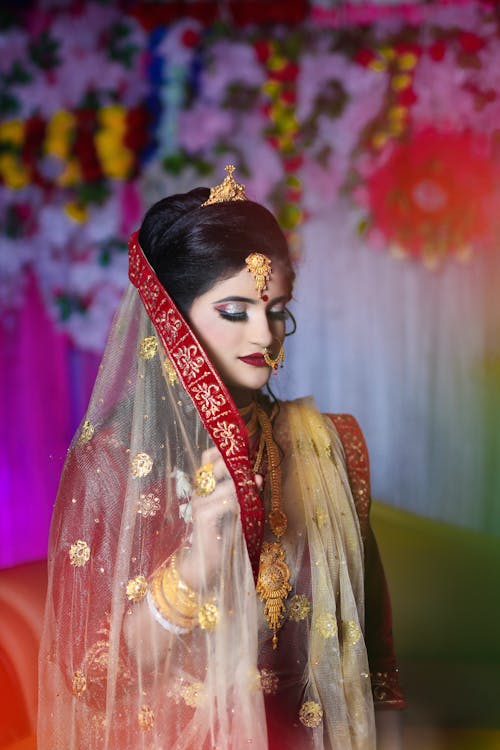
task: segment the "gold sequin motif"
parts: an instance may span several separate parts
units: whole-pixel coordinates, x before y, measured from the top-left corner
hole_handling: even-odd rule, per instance
[[[76,567],[82,567],[89,561],[90,557],[90,547],[84,540],[78,540],[71,545],[69,552],[70,564]]]
[[[317,702],[313,701],[306,701],[301,707],[299,714],[299,718],[303,725],[310,728],[318,727],[321,724],[323,716],[323,710]]]
[[[160,506],[160,499],[152,493],[148,493],[146,494],[141,494],[139,499],[137,503],[137,513],[145,517],[154,517],[158,511]]]
[[[151,471],[153,464],[153,459],[146,453],[140,452],[132,459],[131,466],[131,474],[135,477],[140,478],[148,475]]]
[[[72,689],[73,693],[76,697],[80,697],[87,689],[87,681],[85,676],[82,670],[78,670],[74,672],[72,679]]]
[[[345,630],[347,641],[352,645],[356,645],[360,639],[362,635],[361,630],[358,624],[355,621],[351,620],[345,623]]]
[[[78,444],[82,445],[90,441],[94,435],[95,429],[91,422],[89,420],[85,420],[82,427],[78,440]]]
[[[328,639],[336,636],[338,632],[337,620],[334,614],[325,612],[323,614],[319,615],[315,622],[315,629],[323,638]]]
[[[289,618],[297,622],[304,620],[310,612],[311,606],[309,599],[304,595],[294,595],[290,600],[288,606],[288,614]]]
[[[126,590],[127,598],[132,601],[137,602],[142,600],[146,595],[148,586],[146,578],[142,575],[139,575],[134,578],[130,579],[127,584]]]
[[[155,355],[158,349],[159,344],[157,338],[154,336],[150,336],[143,339],[140,344],[139,354],[141,358],[147,360],[152,359]]]
[[[193,708],[199,706],[202,702],[204,697],[203,690],[203,683],[199,682],[193,682],[195,683],[182,684],[179,689],[179,693],[187,705]]]
[[[217,606],[213,603],[208,602],[201,607],[198,613],[198,619],[200,626],[203,630],[211,631],[215,630],[217,624],[219,619],[219,612]]]
[[[323,528],[327,524],[328,517],[327,513],[323,511],[317,506],[313,515],[313,519],[319,529]]]
[[[150,730],[153,726],[154,722],[154,713],[152,709],[147,705],[143,705],[138,713],[138,721],[140,728],[146,731]]]
[[[260,682],[262,690],[265,694],[274,695],[277,691],[279,683],[279,679],[277,675],[274,671],[264,668],[260,670]]]
[[[164,362],[164,367],[168,381],[169,381],[170,385],[175,385],[178,381],[178,377],[175,369],[170,359],[166,358]]]

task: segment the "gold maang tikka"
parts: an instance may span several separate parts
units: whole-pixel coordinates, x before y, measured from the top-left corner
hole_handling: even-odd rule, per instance
[[[233,174],[235,170],[234,165],[230,164],[225,167],[227,174],[222,183],[211,188],[209,198],[200,205],[205,206],[217,203],[248,200],[245,190],[245,186],[234,179]],[[257,252],[253,252],[246,257],[245,261],[249,271],[254,278],[257,291],[261,297],[265,297],[264,293],[271,275],[271,260],[264,254]]]
[[[257,292],[261,298],[265,297],[264,292],[266,291],[268,282],[271,276],[272,267],[270,259],[266,255],[257,252],[253,252],[245,258],[245,262],[249,271],[252,275],[254,279]]]

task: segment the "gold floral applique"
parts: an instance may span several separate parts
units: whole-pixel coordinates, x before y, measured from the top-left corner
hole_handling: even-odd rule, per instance
[[[354,620],[350,620],[345,623],[345,633],[347,641],[352,645],[356,645],[362,636],[361,630],[358,624]]]
[[[313,514],[313,519],[319,529],[323,528],[327,524],[328,517],[327,513],[319,508],[321,507],[316,507]]]
[[[195,682],[191,683],[182,683],[179,689],[180,695],[188,706],[195,708],[201,704],[204,698],[204,688],[202,682]]]
[[[131,461],[131,474],[135,477],[140,478],[146,476],[151,472],[153,464],[153,460],[147,453],[143,452],[139,452]]]
[[[78,670],[74,672],[72,679],[72,689],[73,693],[76,697],[80,697],[87,689],[87,681],[83,671],[82,670]]]
[[[142,575],[139,575],[134,578],[130,579],[127,584],[126,590],[127,598],[131,601],[137,602],[142,600],[146,595],[148,587],[146,578]]]
[[[144,517],[154,517],[158,511],[160,507],[160,499],[153,493],[148,493],[146,494],[141,494],[139,500],[137,501],[137,505],[136,509],[138,514]]]
[[[323,716],[323,710],[318,702],[312,701],[307,701],[302,704],[299,713],[299,718],[303,725],[310,728],[315,728],[321,724]]]
[[[260,682],[262,690],[265,694],[272,695],[276,694],[278,687],[279,683],[279,679],[277,675],[274,671],[264,668],[260,670]]]
[[[331,613],[325,612],[317,617],[314,625],[315,629],[323,638],[327,639],[335,637],[338,632],[338,628],[336,616]]]
[[[175,369],[173,364],[170,359],[166,358],[164,362],[164,367],[168,381],[169,381],[170,385],[175,385],[178,381],[178,377]]]
[[[143,705],[138,713],[138,722],[141,729],[145,731],[148,731],[152,729],[154,722],[154,713],[152,709],[148,705]]]
[[[152,359],[155,355],[158,349],[159,344],[158,339],[154,336],[150,336],[143,339],[140,344],[139,354],[141,358],[147,360]]]
[[[84,540],[78,540],[71,545],[69,552],[70,564],[76,567],[83,567],[89,561],[90,557],[90,547]]]
[[[290,600],[288,606],[288,614],[289,618],[297,622],[301,621],[307,618],[311,610],[311,604],[306,595],[294,595]]]
[[[82,428],[78,440],[78,444],[81,445],[86,443],[90,441],[94,435],[95,429],[91,422],[86,419],[82,426]]]
[[[198,619],[200,626],[203,630],[212,631],[215,629],[219,620],[219,612],[217,606],[213,603],[208,602],[200,607],[198,614]]]

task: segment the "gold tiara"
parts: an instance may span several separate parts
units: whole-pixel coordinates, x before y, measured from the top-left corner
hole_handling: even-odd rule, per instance
[[[231,201],[248,200],[245,191],[245,186],[235,181],[233,174],[235,167],[230,164],[225,167],[227,175],[222,183],[211,188],[209,198],[203,203],[200,205],[204,206],[216,203]]]

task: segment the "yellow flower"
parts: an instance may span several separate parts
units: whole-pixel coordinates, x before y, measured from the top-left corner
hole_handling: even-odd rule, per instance
[[[70,159],[66,164],[63,172],[59,176],[56,181],[58,185],[65,187],[73,185],[77,183],[81,180],[81,169],[77,159]]]
[[[0,173],[3,177],[5,184],[12,189],[19,189],[25,186],[29,181],[29,175],[23,164],[20,161],[15,155],[9,153],[0,154]]]
[[[387,142],[390,138],[389,134],[381,132],[374,135],[372,141],[373,146],[378,149],[382,148]]]
[[[272,97],[273,97],[280,92],[282,86],[280,82],[275,80],[268,80],[263,84],[262,88],[265,93]]]
[[[8,143],[15,146],[21,146],[24,138],[24,122],[19,120],[10,120],[0,124],[0,142]]]
[[[405,52],[398,56],[397,61],[400,69],[405,70],[412,70],[416,65],[418,61],[418,57],[415,53],[411,52]]]
[[[377,59],[373,59],[369,64],[368,67],[373,70],[377,72],[383,72],[387,70],[387,65],[385,61]]]
[[[48,124],[45,142],[45,149],[46,153],[57,157],[63,160],[67,158],[70,150],[73,132],[75,125],[75,118],[72,113],[62,110],[55,113]]]
[[[392,60],[395,56],[395,52],[393,48],[388,46],[385,46],[378,49],[382,57],[387,60]]]
[[[99,121],[102,127],[106,129],[110,129],[121,135],[125,132],[126,126],[126,110],[120,105],[109,105],[99,110]]]
[[[400,91],[405,89],[409,87],[412,83],[412,79],[410,75],[406,74],[400,74],[394,76],[391,83],[392,87],[395,91]]]
[[[74,201],[66,203],[65,210],[69,217],[78,223],[82,223],[86,221],[88,217],[88,214],[86,208],[80,204]]]
[[[270,70],[275,71],[279,71],[284,69],[288,63],[288,59],[280,54],[274,53],[269,58],[267,62],[267,66]]]

